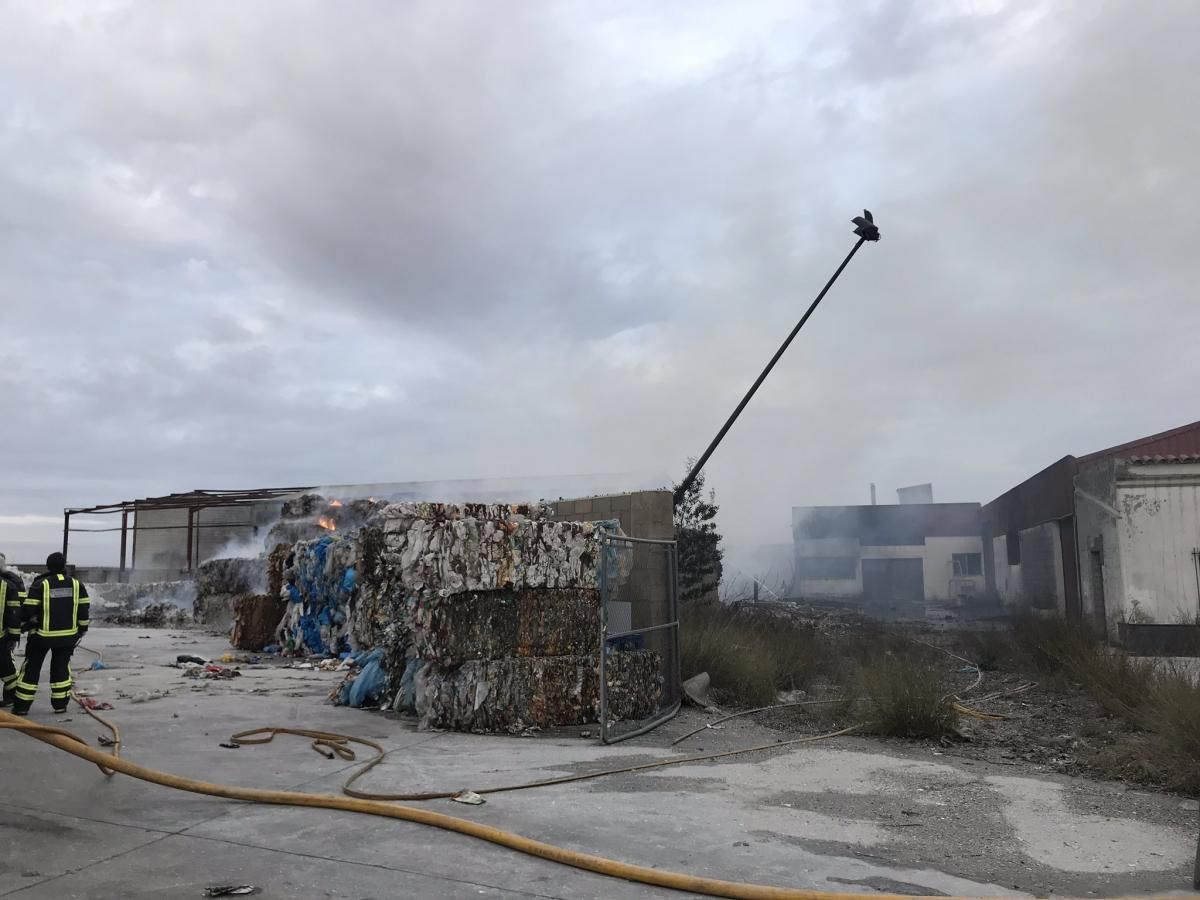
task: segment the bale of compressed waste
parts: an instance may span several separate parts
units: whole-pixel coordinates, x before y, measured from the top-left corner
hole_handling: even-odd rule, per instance
[[[221,594],[240,595],[249,593],[262,592],[266,587],[266,568],[263,559],[256,558],[226,558],[209,560],[199,565],[194,576],[197,592],[200,596]]]
[[[293,557],[293,548],[291,544],[278,543],[269,554],[267,560],[267,595],[276,598],[283,596],[283,589],[285,573]]]
[[[546,512],[545,507],[467,504],[396,503],[383,508],[381,515],[384,534],[383,560],[393,569],[406,593],[449,593],[531,587],[595,587],[599,547],[598,529],[594,523],[554,522],[541,518]]]
[[[411,675],[413,706],[423,728],[439,728],[484,733],[517,733],[530,730],[595,722],[599,715],[599,683],[598,658],[594,655],[470,660],[454,667],[428,662],[418,665]],[[609,654],[608,667],[610,721],[647,718],[657,711],[662,694],[661,658],[654,652],[641,650]]]
[[[491,659],[511,657],[551,657],[585,655],[598,646],[600,621],[600,593],[596,588],[526,589],[519,590],[473,591],[439,597],[410,599],[407,617],[417,655],[424,659],[444,663],[454,663],[472,659]]]
[[[237,598],[234,603],[231,643],[237,649],[257,652],[267,645],[274,642],[277,629],[286,611],[287,601],[278,597],[265,594],[253,594]]]
[[[262,593],[266,587],[266,560],[259,558],[224,558],[207,561],[196,569],[195,580],[196,593],[193,611],[196,622],[222,628],[231,628],[234,614],[234,606],[238,598],[251,594]]]
[[[91,602],[91,620],[127,624],[145,624],[148,615],[151,622],[171,620],[168,624],[192,621],[196,589],[192,581],[169,581],[141,583],[106,583],[86,584]],[[172,606],[180,610],[181,615],[171,610]],[[156,607],[148,612],[149,607]]]
[[[191,610],[185,607],[181,607],[170,601],[148,603],[137,608],[120,610],[104,615],[102,620],[112,624],[146,627],[179,627],[193,623],[193,616]]]
[[[548,508],[538,505],[398,503],[387,506],[356,534],[360,552],[357,576],[358,591],[350,616],[350,633],[358,646],[379,646],[389,633],[423,627],[429,623],[410,621],[414,612],[447,597],[464,594],[480,595],[483,591],[518,592],[532,589],[595,590],[602,524],[553,521],[544,518]],[[471,653],[455,653],[453,658],[464,658]],[[591,628],[590,616],[580,622]]]
[[[350,649],[347,627],[349,607],[355,593],[357,577],[356,564],[358,546],[355,534],[327,534],[313,541],[302,541],[292,548],[293,565],[287,571],[287,580],[282,590],[287,598],[285,619],[282,626],[281,641],[290,653],[314,655],[335,654]]]

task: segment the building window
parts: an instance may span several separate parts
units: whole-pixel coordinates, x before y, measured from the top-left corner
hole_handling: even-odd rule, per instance
[[[953,573],[955,577],[970,576],[978,576],[982,574],[982,565],[981,554],[977,553],[963,553],[959,554],[953,554]]]
[[[801,579],[812,580],[857,580],[857,565],[858,561],[856,557],[797,557],[797,574]]]
[[[1014,531],[1009,531],[1006,536],[1007,554],[1007,561],[1010,566],[1020,565],[1021,561],[1020,544],[1020,536],[1018,532]]]

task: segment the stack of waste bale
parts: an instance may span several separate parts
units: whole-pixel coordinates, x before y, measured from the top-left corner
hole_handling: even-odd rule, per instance
[[[232,626],[236,605],[240,599],[248,595],[260,595],[266,590],[266,566],[264,558],[229,558],[211,560],[201,564],[196,571],[194,613],[196,622],[228,628]]]
[[[356,644],[384,647],[394,707],[418,713],[422,726],[485,732],[511,732],[596,721],[599,703],[598,650],[601,600],[598,582],[602,529],[616,523],[552,522],[544,506],[402,503],[388,506],[358,534],[358,568],[350,620]],[[649,650],[611,652],[608,667],[613,717],[644,718],[657,709],[662,689],[659,656]]]
[[[288,607],[287,595],[283,591],[285,569],[294,552],[289,544],[280,543],[265,557],[266,583],[265,593],[251,593],[239,597],[234,601],[231,642],[235,648],[255,652],[259,651],[276,641],[278,629]]]
[[[192,581],[167,581],[143,583],[88,583],[87,588],[91,601],[91,621],[152,627],[185,625],[192,622],[196,590]]]
[[[287,599],[286,610],[279,628],[278,640],[285,652],[294,655],[337,655],[351,650],[347,626],[351,602],[355,594],[358,547],[357,532],[345,533],[328,533],[314,540],[300,542],[291,548],[291,565],[285,568],[281,590]]]

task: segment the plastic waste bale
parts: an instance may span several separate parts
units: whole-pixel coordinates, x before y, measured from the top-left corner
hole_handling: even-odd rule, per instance
[[[280,636],[289,651],[295,654],[322,655],[328,653],[339,653],[349,649],[347,630],[349,610],[356,584],[353,576],[358,550],[355,534],[329,534],[312,541],[302,541],[291,549],[292,566],[286,570],[286,579],[282,591],[288,600]]]
[[[455,664],[470,659],[492,659],[510,657],[539,657],[585,655],[595,647],[600,625],[600,592],[594,588],[527,589],[518,590],[472,591],[443,597],[411,598],[406,616],[417,655],[427,660]]]
[[[413,675],[414,711],[419,715],[421,728],[440,728],[484,733],[505,732],[509,733],[594,722],[599,718],[599,675],[596,655],[472,660],[453,667],[425,661]],[[610,721],[647,718],[657,711],[662,694],[661,659],[656,652],[642,650],[609,654],[608,665]]]
[[[241,597],[235,601],[231,643],[237,649],[251,651],[260,651],[272,641],[286,610],[287,602],[277,596],[273,597],[268,594],[254,594]]]
[[[197,567],[194,581],[196,592],[193,612],[196,622],[223,627],[231,627],[235,602],[238,598],[251,594],[261,594],[267,587],[266,560],[261,558],[224,558],[210,560]]]

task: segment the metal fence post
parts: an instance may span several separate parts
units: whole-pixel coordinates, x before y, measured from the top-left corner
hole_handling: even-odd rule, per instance
[[[601,547],[600,591],[600,651],[599,674],[600,726],[601,741],[608,744],[607,647],[607,606],[609,598],[608,579],[610,537],[607,533],[602,536]]]

